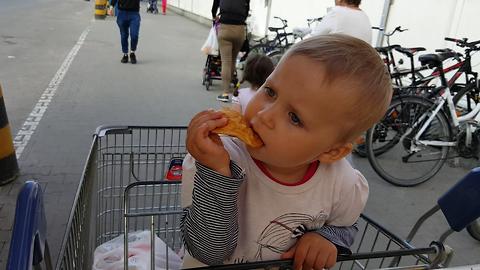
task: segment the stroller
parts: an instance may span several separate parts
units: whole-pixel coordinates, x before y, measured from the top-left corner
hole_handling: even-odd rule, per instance
[[[213,80],[222,80],[221,75],[221,59],[220,55],[213,55],[209,54],[206,61],[203,72],[203,78],[202,83],[205,87],[207,92],[212,84]],[[233,86],[235,91],[239,86],[239,81],[237,77],[237,72],[238,71],[234,70],[231,83]]]
[[[218,50],[218,45],[212,49],[212,46],[209,41],[215,40],[217,39],[216,34],[217,28],[219,24],[215,22],[208,37],[206,42],[202,48],[202,51],[207,54],[207,59],[203,70],[202,83],[208,91],[212,84],[213,80],[221,80],[221,66],[222,64],[220,54]],[[233,84],[234,90],[238,89],[239,85],[239,81],[237,75],[237,70],[234,68],[231,84]],[[244,43],[240,52],[246,52],[244,48],[248,48],[248,38]],[[244,46],[246,42],[247,46]],[[216,43],[215,41],[211,43]]]
[[[205,87],[208,92],[213,80],[221,80],[221,59],[220,55],[215,55],[209,54],[208,56],[207,54],[207,58],[203,71],[203,78],[202,83]]]
[[[149,3],[148,1],[146,12],[149,13],[149,12],[153,14],[158,14],[157,0],[149,0]]]

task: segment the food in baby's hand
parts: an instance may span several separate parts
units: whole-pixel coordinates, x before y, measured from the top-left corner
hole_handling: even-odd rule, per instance
[[[214,129],[212,132],[214,133],[227,135],[236,137],[241,140],[249,146],[255,148],[259,147],[263,145],[262,141],[247,124],[241,113],[232,109],[228,108],[223,108],[221,111],[224,113],[228,120],[227,125],[223,127]]]

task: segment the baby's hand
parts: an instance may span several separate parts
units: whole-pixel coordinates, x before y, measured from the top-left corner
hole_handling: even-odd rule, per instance
[[[320,235],[314,232],[310,232],[303,235],[292,248],[281,256],[282,259],[294,259],[294,270],[319,270],[327,268],[331,268],[335,265],[337,257],[337,249],[332,243]]]
[[[210,110],[203,111],[194,116],[189,125],[187,132],[186,146],[189,153],[194,157],[196,161],[209,168],[216,171],[221,174],[229,177],[231,176],[230,165],[230,158],[228,153],[225,149],[218,135],[210,132],[215,128],[225,126],[228,120],[221,112]]]

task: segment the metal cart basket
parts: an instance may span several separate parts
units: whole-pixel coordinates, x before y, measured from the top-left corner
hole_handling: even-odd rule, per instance
[[[125,233],[125,244],[129,233],[140,230],[149,230],[164,241],[175,252],[179,252],[182,247],[180,227],[180,217],[182,212],[180,200],[181,181],[166,180],[172,159],[182,159],[186,153],[185,139],[186,135],[186,127],[115,126],[117,127],[99,127],[96,131],[80,184],[76,195],[57,263],[55,269],[91,269],[93,261],[93,251],[98,246]],[[416,265],[415,269],[442,268],[448,256],[448,249],[440,242],[434,242],[428,247],[416,248],[363,214],[358,222],[359,232],[353,248],[354,255],[339,255],[336,269],[359,269],[400,268]],[[253,269],[278,267],[282,269],[289,269],[292,263],[288,260],[209,267],[209,269]]]

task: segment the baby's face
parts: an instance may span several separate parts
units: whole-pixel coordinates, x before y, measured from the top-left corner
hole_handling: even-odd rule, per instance
[[[343,120],[341,114],[343,98],[333,86],[325,83],[323,67],[303,56],[292,56],[281,61],[264,85],[259,89],[246,108],[245,115],[246,119],[265,144],[261,148],[249,149],[251,156],[271,166],[286,168],[292,168],[305,165],[317,159],[321,153],[327,152],[340,144],[339,139]]]

